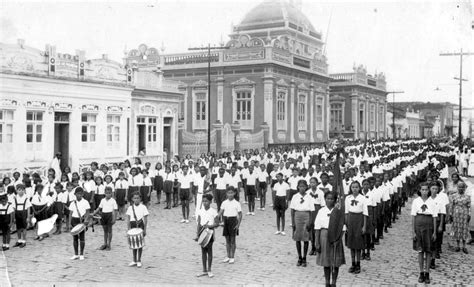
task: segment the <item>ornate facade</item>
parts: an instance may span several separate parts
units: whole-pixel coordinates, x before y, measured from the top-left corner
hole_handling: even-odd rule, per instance
[[[229,41],[222,44],[222,49],[211,50],[211,83],[208,83],[207,72],[208,51],[162,55],[159,65],[167,78],[178,81],[185,96],[180,108],[181,119],[185,130],[183,138],[183,153],[198,153],[206,150],[208,111],[210,107],[211,114],[210,119],[214,129],[212,143],[217,147],[217,151],[232,150],[237,145],[241,148],[258,148],[271,144],[322,142],[328,139],[328,111],[330,78],[327,71],[327,61],[322,51],[323,43],[321,33],[317,32],[299,8],[285,1],[265,1],[249,11],[240,24],[233,27]],[[211,98],[208,104],[208,84],[211,84]],[[198,146],[200,139],[204,141],[202,145]],[[188,146],[187,138],[192,141]]]
[[[359,139],[378,139],[386,137],[386,123],[387,101],[386,83],[384,73],[379,73],[374,76],[367,74],[366,68],[362,66],[353,67],[353,72],[349,73],[331,74],[332,79],[330,86],[330,115],[329,128],[331,137],[343,136],[343,137]]]
[[[0,173],[9,173],[15,168],[45,171],[56,152],[62,152],[62,167],[67,165],[76,170],[92,161],[105,162],[117,162],[138,154],[138,134],[133,134],[136,119],[145,114],[155,122],[146,126],[155,133],[151,138],[157,147],[148,149],[146,140],[143,147],[150,151],[145,154],[161,157],[166,127],[172,132],[177,130],[177,120],[169,120],[176,117],[180,95],[176,85],[163,80],[160,74],[148,72],[152,75],[126,70],[122,64],[108,59],[106,55],[99,59],[86,59],[84,51],[77,51],[76,55],[57,53],[55,47],[47,45],[45,49],[41,50],[26,46],[23,40],[19,40],[17,44],[0,44],[0,77],[2,85],[0,87],[0,152],[2,156],[0,162]],[[177,153],[177,142],[171,140],[167,149]],[[153,112],[149,112],[148,107],[153,108]]]

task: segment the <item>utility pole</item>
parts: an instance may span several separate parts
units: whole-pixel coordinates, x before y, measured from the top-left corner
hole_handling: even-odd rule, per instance
[[[467,80],[462,78],[463,64],[463,56],[474,55],[474,53],[470,52],[465,52],[461,49],[460,48],[460,52],[448,53],[440,53],[440,56],[459,56],[460,58],[460,71],[459,78],[454,78],[458,80],[459,80],[459,120],[458,135],[458,139],[459,147],[462,148],[462,96],[462,82]]]
[[[207,47],[195,47],[189,48],[187,49],[191,51],[200,50],[207,50],[208,78],[208,91],[207,110],[208,128],[207,147],[207,151],[210,152],[211,150],[210,145],[211,147],[211,50],[217,50],[228,49],[230,48],[225,46],[222,42],[220,47],[215,46],[211,46],[210,42]]]
[[[393,134],[393,139],[395,139],[397,138],[396,135],[395,116],[395,94],[400,94],[405,92],[403,91],[388,91],[387,94],[391,94],[393,95],[392,106],[392,120],[393,130],[392,128]]]

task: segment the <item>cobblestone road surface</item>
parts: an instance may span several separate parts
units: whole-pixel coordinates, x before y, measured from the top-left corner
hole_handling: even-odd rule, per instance
[[[134,284],[167,285],[179,284],[184,285],[198,284],[211,285],[273,285],[312,286],[324,284],[322,268],[316,265],[314,256],[308,256],[309,263],[307,268],[296,267],[297,256],[294,243],[289,235],[285,236],[274,235],[276,227],[274,212],[269,208],[265,211],[256,212],[256,216],[244,216],[237,242],[236,261],[233,265],[220,263],[225,256],[225,239],[221,236],[222,229],[218,230],[214,250],[213,278],[196,278],[196,274],[201,271],[201,261],[200,248],[192,239],[195,234],[195,223],[180,224],[180,209],[163,210],[163,205],[153,205],[150,212],[148,233],[143,258],[143,269],[131,268],[127,266],[131,259],[131,253],[127,245],[124,222],[118,222],[114,227],[114,235],[111,251],[97,251],[102,242],[102,231],[100,226],[94,232],[88,231],[86,235],[86,261],[73,261],[69,259],[73,253],[72,237],[66,233],[48,238],[41,242],[33,241],[33,232],[28,233],[28,244],[24,249],[13,248],[4,253],[7,261],[9,277],[13,286],[77,286],[94,286],[106,283],[112,286],[130,286]],[[343,266],[340,272],[339,285],[367,286],[417,284],[418,266],[416,253],[411,250],[409,206],[403,209],[401,217],[372,254],[372,261],[361,261],[362,272],[356,276],[347,272],[349,265]],[[468,246],[470,254],[456,253],[444,246],[442,257],[437,263],[438,267],[431,273],[432,285],[474,284],[474,274],[472,265],[474,261],[474,246]],[[350,264],[350,252],[346,249],[346,261]],[[12,235],[12,244],[16,243],[16,235]],[[247,206],[243,205],[244,213],[247,212]]]

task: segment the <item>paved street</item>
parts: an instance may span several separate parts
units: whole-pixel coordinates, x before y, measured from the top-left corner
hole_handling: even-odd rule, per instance
[[[128,286],[133,283],[168,284],[271,285],[311,285],[324,283],[323,269],[316,265],[314,256],[309,257],[309,263],[307,268],[296,267],[297,258],[294,243],[289,236],[273,236],[276,227],[274,213],[270,208],[253,216],[244,216],[240,234],[237,240],[236,262],[233,266],[219,262],[225,257],[224,239],[220,228],[214,248],[214,278],[195,278],[196,274],[201,271],[200,249],[193,240],[196,225],[179,223],[181,209],[163,210],[163,205],[152,205],[149,226],[143,258],[143,269],[127,267],[132,258],[126,242],[124,221],[116,224],[113,242],[111,251],[96,251],[102,242],[102,231],[100,227],[86,233],[86,261],[69,261],[73,252],[71,235],[67,234],[51,237],[41,242],[33,241],[33,235],[30,231],[27,248],[21,249],[15,248],[5,252],[10,280],[13,286],[52,286],[75,285],[78,281],[84,285],[91,286],[109,283],[115,286],[120,282]],[[340,273],[339,284],[361,286],[391,284],[416,284],[418,276],[418,266],[416,254],[411,248],[409,207],[405,207],[401,217],[372,255],[372,261],[362,261],[362,272],[355,276],[347,273],[348,265],[344,266]],[[442,259],[437,262],[438,267],[432,274],[432,285],[472,284],[474,277],[470,263],[474,262],[474,247],[469,247],[470,254],[454,253],[445,246]],[[346,249],[346,260],[350,265],[350,253]],[[14,235],[12,243],[16,242],[16,235]],[[248,210],[244,205],[244,213]]]

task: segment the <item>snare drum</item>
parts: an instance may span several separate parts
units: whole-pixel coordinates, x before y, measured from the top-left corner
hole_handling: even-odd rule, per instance
[[[132,228],[127,232],[128,242],[130,249],[139,249],[144,247],[144,242],[143,229],[139,228]]]
[[[206,229],[202,231],[200,235],[198,240],[198,244],[203,248],[205,248],[208,244],[210,241],[212,237],[214,232],[212,229],[206,228]]]
[[[80,223],[78,224],[71,229],[71,232],[70,232],[72,236],[78,235],[79,234],[86,229],[86,225],[82,223]]]

